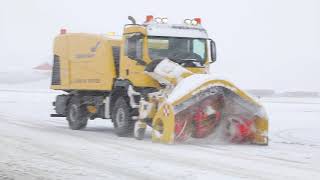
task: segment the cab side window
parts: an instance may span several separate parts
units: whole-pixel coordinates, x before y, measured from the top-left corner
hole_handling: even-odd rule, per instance
[[[203,59],[205,58],[205,50],[206,52],[205,42],[204,40],[194,39],[193,42],[193,53],[197,54],[198,55]]]
[[[142,35],[138,33],[133,33],[135,34],[129,34],[131,35],[127,36],[125,44],[125,55],[129,57],[131,59],[138,60],[142,60],[143,52],[143,37]]]

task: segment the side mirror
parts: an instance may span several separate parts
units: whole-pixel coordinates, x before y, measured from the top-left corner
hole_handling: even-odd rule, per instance
[[[210,51],[211,59],[210,63],[212,63],[216,61],[216,46],[215,42],[211,39],[210,42]]]

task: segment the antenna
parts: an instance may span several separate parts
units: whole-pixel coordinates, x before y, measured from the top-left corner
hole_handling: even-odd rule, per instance
[[[131,16],[128,16],[128,19],[133,23],[131,24],[136,24],[136,20]]]

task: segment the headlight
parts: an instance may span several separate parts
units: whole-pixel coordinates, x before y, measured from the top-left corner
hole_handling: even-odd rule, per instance
[[[165,24],[168,23],[168,18],[162,18],[161,20],[163,21],[161,22]]]
[[[190,25],[191,25],[192,21],[191,19],[185,19],[184,22],[185,24]]]
[[[191,22],[192,25],[197,25],[199,23],[197,21],[193,19]]]
[[[157,23],[161,23],[162,22],[162,18],[158,17],[157,18],[156,17],[154,21]]]
[[[165,24],[168,23],[168,18],[164,18],[158,17],[153,20],[157,23]]]
[[[201,19],[199,18],[195,18],[193,19],[185,19],[184,22],[185,24],[190,25],[197,26],[195,25],[200,25],[201,23]]]

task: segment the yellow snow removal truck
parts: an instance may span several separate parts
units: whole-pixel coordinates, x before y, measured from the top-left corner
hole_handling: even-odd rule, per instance
[[[182,24],[168,24],[168,18],[148,16],[143,24],[137,24],[134,18],[128,16],[132,23],[124,26],[123,36],[119,39],[114,36],[79,33],[67,33],[65,29],[55,38],[54,47],[54,57],[51,88],[55,90],[61,90],[66,93],[57,96],[54,104],[56,113],[50,116],[55,117],[66,117],[70,128],[74,130],[78,130],[86,127],[88,119],[102,118],[112,120],[115,129],[115,133],[119,136],[134,136],[138,139],[143,139],[147,125],[152,128],[152,141],[166,143],[182,142],[192,138],[204,138],[221,139],[231,142],[240,143],[245,142],[266,145],[268,141],[268,119],[263,107],[255,100],[231,83],[214,75],[209,73],[209,65],[216,60],[216,49],[214,41],[209,38],[206,30],[202,27],[200,18],[186,19]]]

